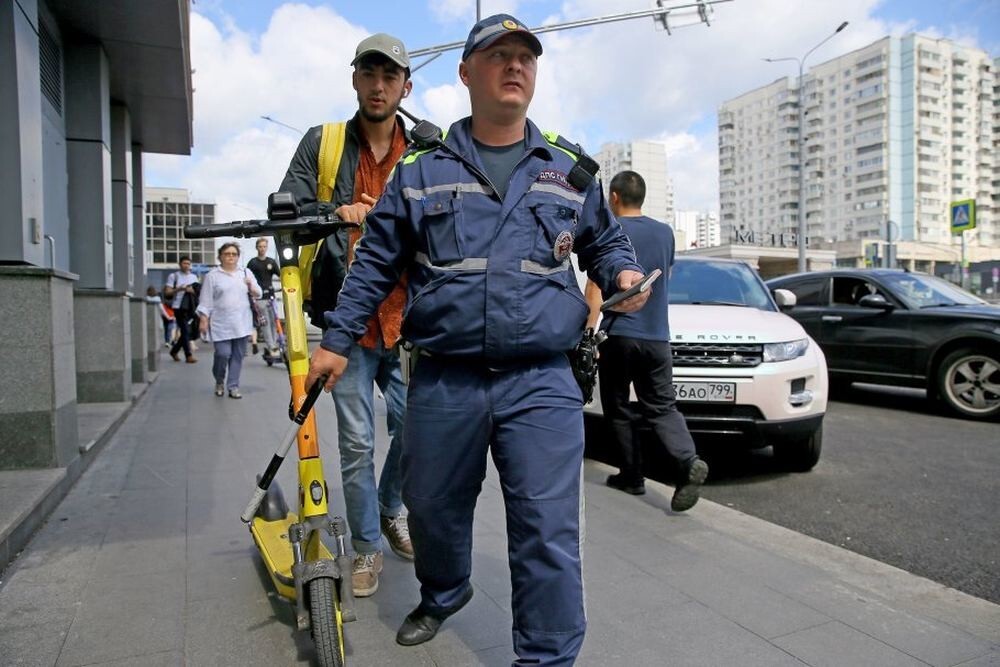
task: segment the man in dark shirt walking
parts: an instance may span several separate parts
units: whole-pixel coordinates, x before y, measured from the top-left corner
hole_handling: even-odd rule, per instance
[[[277,261],[267,256],[268,244],[268,238],[259,238],[256,242],[257,256],[251,259],[247,264],[247,268],[255,277],[262,291],[262,296],[257,301],[257,307],[265,321],[265,325],[260,326],[268,353],[274,358],[280,358],[281,353],[277,343],[277,334],[275,314],[270,301],[274,296],[273,277],[280,277]],[[254,353],[256,353],[256,338],[254,344]]]
[[[708,465],[697,456],[694,444],[683,417],[676,408],[676,399],[672,384],[672,362],[669,342],[668,303],[668,284],[670,269],[674,261],[674,236],[670,226],[643,215],[641,210],[646,191],[644,180],[635,171],[621,171],[610,181],[610,207],[635,248],[637,260],[647,273],[659,268],[664,276],[654,284],[647,305],[635,313],[607,313],[601,326],[609,338],[601,345],[599,359],[600,395],[604,413],[621,453],[621,471],[607,478],[608,486],[636,495],[645,493],[640,444],[635,430],[641,417],[646,421],[659,442],[680,464],[680,474],[671,503],[673,511],[684,511],[694,506],[708,473]],[[600,290],[591,282],[587,288],[587,298],[591,308],[590,327],[596,323],[601,299]],[[629,398],[633,386],[639,403],[633,404]]]

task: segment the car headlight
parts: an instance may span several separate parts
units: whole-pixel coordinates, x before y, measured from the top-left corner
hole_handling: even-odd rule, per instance
[[[777,343],[769,343],[764,345],[763,354],[763,362],[777,362],[790,360],[802,356],[807,350],[809,343],[808,339],[800,339],[792,341]]]

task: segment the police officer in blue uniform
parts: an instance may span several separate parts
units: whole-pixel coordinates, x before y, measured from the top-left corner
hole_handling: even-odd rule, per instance
[[[330,389],[344,369],[353,342],[364,334],[366,322],[406,269],[409,295],[402,333],[418,354],[409,387],[401,466],[422,601],[400,626],[396,642],[412,646],[432,639],[443,621],[471,600],[472,516],[491,452],[500,477],[506,510],[516,664],[570,665],[580,650],[585,632],[580,539],[583,438],[582,397],[566,355],[580,341],[588,311],[568,256],[575,250],[580,266],[606,293],[628,288],[643,277],[631,245],[610,212],[594,174],[597,166],[577,147],[554,135],[543,133],[527,118],[542,44],[519,20],[503,14],[482,19],[470,31],[458,73],[470,92],[472,115],[453,124],[441,144],[403,157],[380,200],[366,218],[366,230],[319,349],[313,354],[308,383],[326,373]],[[649,292],[622,301],[618,309],[627,313],[641,308]]]

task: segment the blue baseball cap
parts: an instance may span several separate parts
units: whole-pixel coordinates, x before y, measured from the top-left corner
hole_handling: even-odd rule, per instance
[[[470,32],[462,54],[462,61],[466,60],[474,51],[486,48],[502,37],[509,34],[518,34],[523,36],[537,57],[542,54],[542,47],[537,37],[519,20],[508,14],[496,14],[482,19],[476,23]]]

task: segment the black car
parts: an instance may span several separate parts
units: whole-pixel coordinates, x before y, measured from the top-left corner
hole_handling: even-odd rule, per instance
[[[924,274],[890,269],[844,269],[788,275],[766,281],[770,290],[787,289],[796,295],[796,303],[785,311],[798,321],[826,353],[831,388],[844,388],[855,382],[926,388],[929,397],[938,399],[953,411],[966,418],[988,419],[1000,416],[1000,309],[941,279]]]

